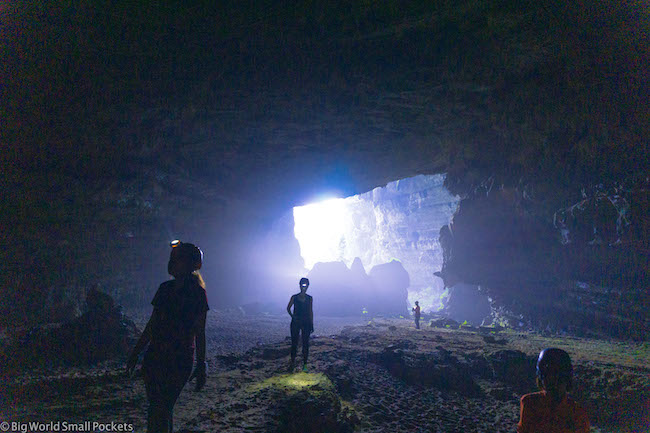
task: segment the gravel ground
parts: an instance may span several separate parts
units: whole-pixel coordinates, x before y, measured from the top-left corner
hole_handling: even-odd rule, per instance
[[[477,369],[467,370],[482,390],[479,395],[469,396],[442,388],[408,383],[386,367],[382,353],[404,347],[406,352],[439,359],[441,368],[450,368],[441,352],[465,363],[485,357],[487,363],[498,358],[497,353],[520,350],[533,360],[541,347],[566,347],[575,361],[577,399],[585,405],[595,432],[618,433],[647,430],[630,428],[648,418],[647,399],[640,398],[648,395],[648,350],[646,344],[625,344],[589,339],[549,338],[527,333],[502,332],[490,339],[475,330],[442,329],[426,326],[417,331],[409,319],[378,319],[317,317],[315,321],[317,335],[312,339],[307,373],[287,374],[290,317],[280,315],[247,316],[238,311],[215,311],[208,313],[208,359],[213,361],[204,390],[196,393],[193,381],[184,387],[174,410],[175,431],[182,433],[234,433],[249,432],[268,433],[274,431],[279,401],[276,394],[261,387],[270,380],[285,380],[297,389],[307,389],[304,380],[328,376],[340,393],[341,407],[357,418],[357,433],[405,432],[512,432],[518,419],[519,399],[524,392],[534,391],[534,385],[525,390],[516,391],[496,376],[479,374]],[[124,361],[115,359],[94,366],[30,370],[18,377],[6,378],[4,391],[0,390],[0,421],[21,422],[58,420],[76,423],[88,421],[128,423],[137,431],[144,431],[148,404],[140,370],[133,378],[124,375]],[[142,328],[148,319],[150,311],[126,313]],[[428,371],[410,369],[419,374]],[[531,381],[535,371],[530,367]]]
[[[244,315],[240,310],[208,310],[206,328],[207,350],[207,357],[230,354],[240,354],[259,344],[277,343],[290,337],[289,327],[291,319],[288,314],[280,315],[263,314],[257,315]],[[360,317],[321,317],[314,317],[314,332],[313,337],[334,335],[338,334],[347,326],[362,325],[367,323],[367,319]],[[126,315],[134,321],[140,330],[144,329],[151,313],[150,309],[124,311]]]

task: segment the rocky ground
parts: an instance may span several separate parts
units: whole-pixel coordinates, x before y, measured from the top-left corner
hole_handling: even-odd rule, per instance
[[[512,432],[518,419],[519,396],[534,389],[534,357],[542,347],[553,346],[567,349],[574,360],[576,375],[575,397],[587,407],[595,432],[648,431],[650,387],[650,346],[646,343],[630,343],[566,337],[560,338],[492,329],[432,327],[426,322],[418,331],[408,319],[348,319],[322,318],[316,322],[308,371],[289,374],[287,370],[289,356],[288,317],[264,315],[252,318],[237,312],[210,311],[207,331],[210,369],[206,387],[200,392],[195,392],[193,383],[186,385],[176,405],[174,422],[176,431],[194,432]],[[123,373],[123,360],[105,361],[90,368],[41,368],[13,377],[5,377],[1,386],[0,421],[87,421],[132,423],[136,432],[145,430],[147,401],[141,377],[127,378]],[[147,319],[146,312],[133,317],[140,328]]]

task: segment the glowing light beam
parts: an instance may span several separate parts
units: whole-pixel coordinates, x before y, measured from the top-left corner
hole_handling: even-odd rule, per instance
[[[306,268],[311,269],[316,262],[325,262],[342,260],[344,252],[344,236],[347,214],[345,199],[332,199],[321,202],[293,208],[294,219],[294,234],[300,245],[301,255],[304,259]]]

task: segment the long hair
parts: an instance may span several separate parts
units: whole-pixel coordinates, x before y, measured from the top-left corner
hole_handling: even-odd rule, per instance
[[[198,285],[205,289],[206,285],[204,280],[199,270],[192,271],[191,278],[195,280]]]

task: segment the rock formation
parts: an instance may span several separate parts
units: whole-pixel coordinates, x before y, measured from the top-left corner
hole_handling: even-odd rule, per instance
[[[85,310],[80,316],[65,322],[33,327],[14,341],[3,347],[0,356],[3,360],[2,367],[4,373],[47,365],[52,366],[91,365],[104,360],[124,357],[134,345],[139,333],[134,323],[123,314],[120,306],[115,305],[111,297],[95,288],[90,288],[87,293]]]
[[[12,10],[4,24],[7,50],[3,79],[3,139],[0,217],[0,288],[2,327],[17,327],[27,320],[48,321],[40,300],[48,287],[86,287],[95,282],[116,289],[116,300],[148,307],[154,288],[164,279],[169,240],[180,237],[199,244],[205,251],[204,273],[212,305],[232,306],[250,302],[274,276],[253,259],[275,220],[326,192],[347,198],[410,176],[447,174],[445,187],[462,201],[450,229],[444,269],[462,282],[487,288],[492,298],[511,308],[579,281],[625,294],[641,294],[637,304],[647,305],[649,250],[648,147],[650,108],[646,74],[650,64],[646,38],[650,25],[635,2],[528,2],[468,0],[460,7],[454,2],[299,3],[267,7],[224,2],[159,9],[141,1],[126,14],[115,14],[110,5],[62,9],[57,1]],[[381,237],[423,263],[434,264],[435,236],[417,228]],[[408,216],[380,208],[380,216],[401,230]],[[419,212],[419,192],[390,199]],[[413,271],[404,260],[414,286],[428,287],[428,275]],[[647,327],[647,312],[637,330]],[[282,251],[296,249],[288,242]]]
[[[374,266],[367,275],[359,258],[356,258],[351,269],[342,262],[317,263],[308,275],[311,285],[309,291],[314,297],[314,314],[339,316],[368,314],[373,315],[402,315],[406,313],[407,291],[409,284],[409,276],[402,265],[396,261]]]

